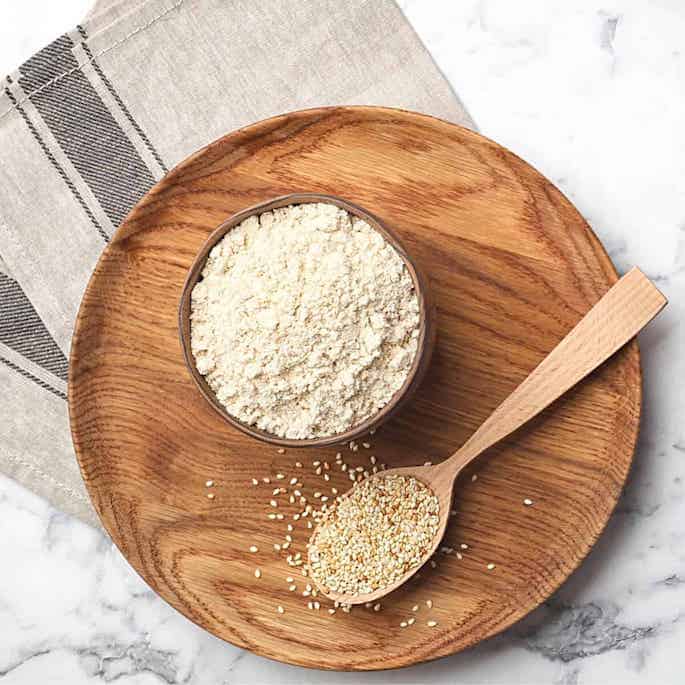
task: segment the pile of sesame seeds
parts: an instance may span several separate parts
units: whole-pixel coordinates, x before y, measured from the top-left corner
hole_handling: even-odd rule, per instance
[[[429,488],[413,476],[380,476],[358,484],[342,498],[318,526],[310,542],[309,557],[312,578],[325,590],[348,595],[366,594],[388,586],[419,565],[432,545],[439,523],[439,500]]]
[[[268,475],[251,477],[248,481],[264,498],[265,532],[275,536],[272,542],[246,545],[245,554],[253,563],[250,571],[255,583],[263,583],[265,579],[284,583],[281,604],[272,606],[272,611],[287,620],[288,611],[299,601],[304,602],[308,610],[332,617],[351,614],[353,605],[332,601],[320,594],[312,578],[314,574],[307,561],[307,542],[316,526],[345,497],[345,491],[350,485],[361,484],[372,475],[385,471],[387,465],[376,457],[370,439],[363,442],[350,442],[333,456],[321,456],[293,461],[283,448],[279,448],[271,471]],[[382,610],[401,628],[406,629],[423,625],[432,628],[437,626],[432,599],[425,599],[419,604],[403,606],[407,601],[390,594],[381,602],[369,602],[355,607],[356,611],[367,611],[374,615]],[[417,581],[454,557],[459,563],[472,550],[472,545],[462,542],[454,547],[443,545],[433,555],[424,569],[419,570],[414,576]],[[220,479],[204,481],[206,497],[214,503],[220,501],[224,485]],[[479,562],[491,573],[495,568],[495,563]],[[534,502],[527,497],[523,503],[528,509]],[[456,517],[457,511],[452,509],[449,516]],[[471,483],[478,479],[474,472]]]

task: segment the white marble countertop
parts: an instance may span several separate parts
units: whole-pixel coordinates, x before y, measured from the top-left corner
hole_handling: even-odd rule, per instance
[[[645,387],[642,431],[634,469],[614,517],[589,558],[547,605],[504,634],[462,654],[411,669],[366,675],[309,671],[257,657],[210,636],[171,609],[141,582],[104,535],[58,512],[11,481],[0,476],[0,679],[4,684],[167,683],[534,683],[682,683],[685,671],[685,397],[681,384],[685,375],[685,89],[685,5],[677,0],[577,0],[573,2],[530,0],[400,0],[400,5],[484,133],[520,154],[555,182],[589,220],[621,271],[638,263],[671,300],[666,311],[641,338]],[[8,72],[58,34],[76,24],[90,4],[88,0],[5,2],[0,3],[0,73]]]

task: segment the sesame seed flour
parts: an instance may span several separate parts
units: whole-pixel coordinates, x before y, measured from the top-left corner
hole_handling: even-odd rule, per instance
[[[336,435],[362,422],[387,404],[406,379],[418,347],[419,307],[411,276],[396,250],[369,224],[338,207],[323,202],[288,206],[248,218],[227,234],[210,252],[200,280],[191,293],[191,347],[198,369],[231,416],[281,437],[300,439]]]

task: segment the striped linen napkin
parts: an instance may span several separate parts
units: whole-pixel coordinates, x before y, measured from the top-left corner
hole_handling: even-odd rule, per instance
[[[285,111],[331,104],[374,104],[418,110],[471,127],[468,116],[393,0],[268,0],[107,0],[97,3],[83,23],[33,56],[0,84],[0,404],[0,472],[13,477],[66,512],[96,524],[75,460],[69,433],[66,401],[67,357],[75,315],[87,281],[101,251],[132,206],[170,168],[192,152],[233,129]]]

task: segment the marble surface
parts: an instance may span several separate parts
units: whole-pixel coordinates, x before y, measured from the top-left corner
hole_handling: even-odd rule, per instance
[[[615,515],[590,557],[549,602],[511,630],[465,653],[409,669],[365,675],[309,671],[254,656],[204,633],[161,601],[141,582],[104,535],[58,512],[8,479],[0,478],[0,680],[3,684],[168,683],[560,683],[681,683],[685,681],[685,436],[683,378],[685,374],[685,111],[685,5],[679,0],[596,1],[526,0],[400,0],[400,5],[485,134],[509,147],[550,177],[573,201],[595,229],[621,271],[637,262],[671,299],[668,309],[641,337],[645,386],[642,431],[634,468]],[[6,73],[59,32],[75,24],[89,4],[88,0],[6,2],[0,3],[0,72]]]

